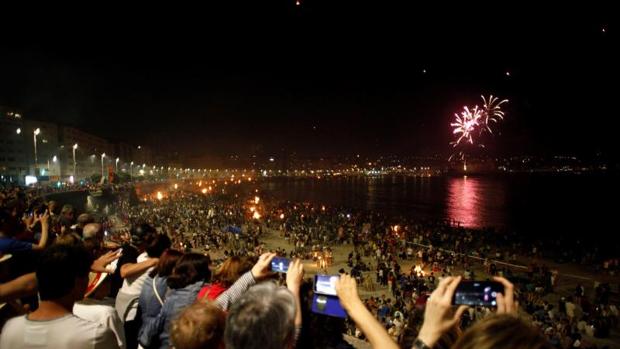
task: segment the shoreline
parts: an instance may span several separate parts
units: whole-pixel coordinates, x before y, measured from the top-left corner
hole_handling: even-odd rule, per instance
[[[558,267],[559,275],[557,283],[552,292],[546,294],[541,299],[557,306],[557,302],[563,297],[572,296],[578,284],[584,285],[586,297],[591,297],[594,293],[595,281],[604,282],[600,279],[573,274],[579,266],[568,263]],[[385,295],[389,298],[394,298],[388,286],[382,286],[375,281],[375,271],[372,267],[376,266],[375,260],[372,256],[368,257],[362,256],[362,261],[370,262],[371,270],[362,272],[363,277],[369,275],[372,280],[373,288],[369,290],[364,283],[358,284],[358,291],[361,298],[365,300],[371,297],[378,297]],[[354,246],[350,244],[337,244],[330,247],[333,252],[333,264],[327,268],[327,273],[337,275],[340,267],[348,271],[352,268],[347,266],[347,253],[354,251]],[[260,239],[267,250],[284,249],[288,251],[292,250],[292,245],[281,236],[281,230],[266,228]],[[591,341],[601,345],[608,345],[612,348],[620,348],[617,344],[620,343],[620,332],[614,328],[608,338],[600,338],[588,337]],[[315,274],[323,273],[312,260],[303,259],[305,278],[313,278]],[[484,280],[491,277],[480,263],[475,263],[469,267],[476,273],[476,279]],[[410,260],[397,258],[403,272],[418,264],[417,256]],[[620,286],[620,276],[610,276],[605,282],[615,281],[611,284],[616,298],[612,303],[617,303],[618,293]],[[361,344],[355,348],[367,348],[367,342],[348,335],[348,343]],[[527,273],[527,266],[497,261],[519,270],[519,273]],[[463,275],[464,269],[458,264],[452,271],[452,275]],[[537,263],[543,262],[551,268],[555,267],[554,263],[537,257]],[[523,307],[520,312],[530,320],[532,315],[526,312]],[[424,270],[430,272],[428,264]],[[480,257],[472,256],[482,261]],[[417,244],[421,247],[429,246]],[[617,284],[617,289],[612,286]]]

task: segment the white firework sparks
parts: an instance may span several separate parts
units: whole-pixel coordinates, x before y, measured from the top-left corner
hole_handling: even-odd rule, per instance
[[[464,141],[467,141],[471,144],[475,143],[472,137],[473,132],[479,124],[480,120],[483,116],[483,111],[476,106],[470,110],[466,105],[461,113],[462,114],[455,113],[455,122],[451,123],[451,126],[454,127],[453,134],[458,135],[458,138],[452,143],[454,148],[460,144]]]
[[[499,100],[499,98],[491,95],[487,98],[482,94],[484,117],[484,123],[485,129],[481,129],[481,133],[486,129],[489,133],[493,134],[490,123],[496,123],[504,119],[505,114],[501,109],[501,105],[508,102],[508,99]]]

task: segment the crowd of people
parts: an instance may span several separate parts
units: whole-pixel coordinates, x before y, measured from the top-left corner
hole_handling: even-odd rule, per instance
[[[597,347],[592,338],[607,338],[618,326],[618,314],[611,283],[598,283],[590,293],[580,284],[566,296],[557,291],[560,274],[540,262],[530,263],[525,271],[511,266],[533,256],[544,257],[549,246],[540,242],[533,244],[511,235],[468,230],[449,222],[419,222],[338,208],[295,203],[264,204],[243,194],[209,195],[190,189],[170,190],[165,198],[146,198],[136,202],[132,188],[116,188],[117,200],[105,210],[95,213],[78,212],[73,206],[43,199],[40,191],[27,191],[19,187],[3,188],[0,200],[0,320],[5,323],[0,334],[0,348],[232,348],[349,347],[342,334],[368,341],[373,348],[546,348]],[[312,313],[312,279],[304,279],[304,263],[314,262],[324,272],[333,265],[340,269],[336,295],[348,316],[346,320]],[[493,279],[504,285],[504,293],[497,296],[497,307],[452,307],[455,289],[462,279]],[[606,274],[612,274],[618,268],[618,259],[570,249],[563,257],[582,263],[601,263]],[[278,275],[269,269],[275,256],[286,256],[292,261],[287,273]],[[275,231],[291,249],[265,247],[264,236]],[[334,251],[345,246],[349,252],[342,267],[336,265]],[[260,208],[262,216],[250,214]]]
[[[390,219],[377,213],[356,213],[344,208],[327,209],[323,206],[287,204],[279,206],[273,216],[289,217],[275,226],[286,239],[290,239],[294,251],[298,250],[300,239],[304,246],[324,243],[328,245],[347,243],[354,246],[347,259],[348,273],[357,279],[358,284],[372,295],[364,302],[396,340],[403,336],[409,320],[419,323],[417,314],[426,302],[426,297],[436,286],[440,280],[448,276],[459,275],[471,280],[500,276],[508,278],[518,285],[518,297],[523,314],[547,336],[550,342],[559,347],[586,346],[590,344],[586,338],[608,338],[612,329],[617,329],[619,315],[617,306],[611,302],[613,284],[616,296],[620,283],[598,282],[592,286],[592,293],[586,296],[583,284],[576,284],[574,290],[559,289],[558,281],[561,276],[558,271],[547,266],[541,256],[544,252],[533,250],[522,237],[513,243],[510,235],[500,235],[465,229],[450,222],[412,222],[404,218]],[[466,328],[489,314],[489,308],[476,307],[470,309],[463,315],[461,327]],[[617,259],[599,259],[591,262],[608,264],[599,273],[602,277],[612,276]],[[353,326],[348,331],[351,335],[362,336]],[[544,242],[538,241],[535,246],[549,248]],[[581,265],[588,262],[584,259],[577,259]],[[519,263],[525,264],[525,269],[519,268]],[[380,291],[382,296],[371,296]],[[567,299],[570,311],[566,312]],[[591,255],[582,250],[581,255]]]

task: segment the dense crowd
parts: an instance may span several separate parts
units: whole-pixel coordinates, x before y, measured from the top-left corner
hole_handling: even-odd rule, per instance
[[[419,312],[426,301],[426,297],[436,286],[440,280],[448,276],[461,275],[466,279],[485,279],[495,276],[505,277],[513,281],[520,291],[517,296],[524,316],[539,328],[556,347],[588,346],[588,338],[608,338],[612,329],[618,329],[619,310],[612,300],[612,282],[597,282],[591,285],[593,292],[587,296],[583,284],[576,283],[574,290],[558,290],[559,271],[545,265],[543,255],[549,246],[538,240],[532,247],[525,240],[514,237],[517,242],[511,243],[513,236],[465,229],[450,222],[412,222],[404,218],[390,219],[376,213],[354,213],[346,209],[327,209],[323,206],[288,204],[279,206],[273,216],[287,217],[275,227],[282,232],[282,236],[290,241],[294,252],[320,243],[329,245],[346,243],[355,246],[347,259],[348,271],[363,289],[370,291],[381,291],[381,296],[372,296],[365,301],[367,306],[396,340],[403,337],[405,327],[412,331],[415,326],[406,326],[412,318],[419,325]],[[581,250],[578,255],[563,254],[582,264],[598,262],[601,277],[613,276],[618,264],[618,258],[592,260],[593,255]],[[468,310],[461,319],[461,328],[466,328],[490,313],[488,308],[475,307]],[[362,336],[353,326],[348,332],[352,335]],[[524,270],[518,264],[529,260]],[[620,285],[616,283],[613,291],[617,295]],[[403,269],[404,263],[411,266]]]
[[[597,283],[590,293],[579,283],[568,295],[557,289],[562,274],[540,262],[530,262],[524,271],[513,266],[527,260],[543,260],[551,246],[541,241],[534,244],[511,234],[465,229],[451,222],[419,222],[338,208],[296,203],[265,204],[242,195],[206,195],[187,190],[168,191],[166,199],[147,199],[136,202],[130,187],[114,187],[119,197],[109,208],[98,213],[77,212],[75,208],[42,198],[42,193],[12,186],[0,192],[0,303],[0,321],[6,322],[0,334],[0,347],[15,348],[218,348],[349,347],[342,334],[368,341],[373,348],[547,348],[596,347],[596,338],[607,338],[618,327],[618,315],[611,283]],[[313,261],[325,272],[334,262],[334,250],[343,246],[350,247],[336,287],[338,300],[348,315],[346,320],[312,313],[312,279],[304,279],[303,262]],[[461,279],[493,279],[504,285],[504,293],[497,296],[497,307],[452,307],[454,292]],[[558,256],[573,262],[599,264],[607,276],[618,269],[618,260],[571,246]],[[267,232],[276,232],[291,248],[267,250],[262,239]],[[293,260],[287,274],[270,271],[272,258],[283,255]],[[248,212],[261,209],[263,216],[260,220]]]

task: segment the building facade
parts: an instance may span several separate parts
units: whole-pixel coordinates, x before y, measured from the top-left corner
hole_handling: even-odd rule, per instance
[[[60,129],[59,138],[64,150],[63,154],[64,164],[62,173],[64,177],[68,177],[72,175],[76,178],[83,178],[102,173],[107,173],[110,165],[116,157],[113,144],[103,138],[76,128],[68,126],[62,126]],[[75,144],[77,146],[74,151]]]
[[[74,127],[59,125],[55,123],[25,119],[20,111],[12,108],[0,106],[0,182],[12,182],[24,184],[26,175],[37,176],[39,180],[45,182],[56,181],[79,180],[102,174],[106,176],[113,172],[137,175],[140,169],[146,166],[158,172],[169,165],[160,157],[160,163],[155,164],[151,148],[144,145],[135,145],[125,142],[111,142],[101,137]]]
[[[9,108],[0,106],[0,182],[21,182],[28,173],[30,164],[29,163],[30,158],[26,152],[24,145],[26,138],[22,117],[20,112]]]

